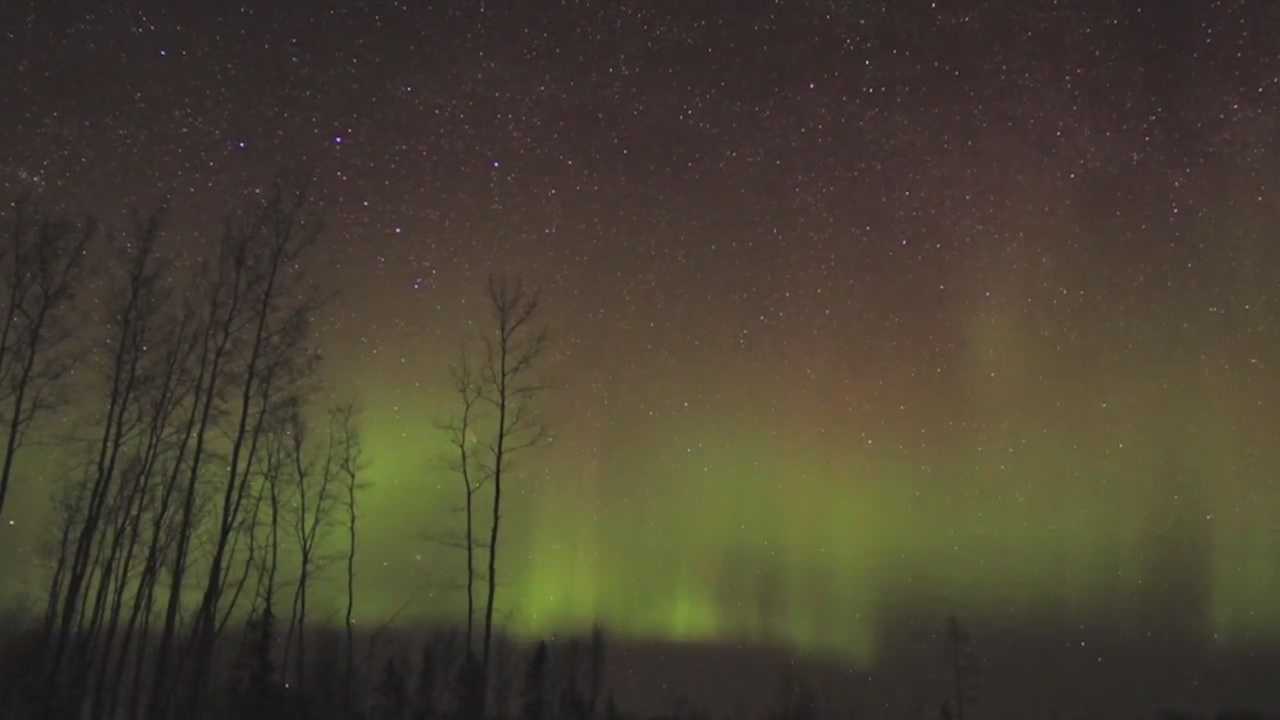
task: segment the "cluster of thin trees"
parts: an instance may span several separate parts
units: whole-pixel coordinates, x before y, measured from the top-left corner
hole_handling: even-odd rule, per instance
[[[345,544],[346,597],[342,704],[358,715],[354,620],[358,499],[363,461],[356,413],[351,403],[317,409],[319,360],[310,323],[325,301],[300,268],[320,237],[319,216],[305,184],[278,181],[228,214],[217,239],[201,252],[185,242],[177,253],[166,243],[165,210],[136,215],[125,232],[104,231],[90,220],[74,221],[41,210],[29,196],[12,203],[8,242],[0,251],[0,415],[6,429],[0,476],[0,517],[24,442],[41,419],[88,417],[57,445],[68,470],[49,482],[53,505],[47,593],[42,620],[19,669],[0,677],[0,711],[43,717],[200,717],[217,705],[213,688],[238,685],[238,713],[308,716],[308,598],[315,576],[336,557],[321,548]],[[519,282],[492,277],[486,287],[493,325],[473,354],[465,350],[451,372],[459,407],[443,428],[451,440],[466,515],[457,545],[465,549],[466,630],[459,671],[460,713],[484,718],[492,681],[503,489],[513,456],[547,437],[533,402],[543,388],[529,379],[548,342],[546,332],[535,327],[539,295]],[[87,257],[105,258],[89,272]]]
[[[164,252],[161,241],[164,211],[137,216],[125,233],[103,233],[91,222],[69,222],[43,213],[26,197],[14,203],[6,261],[8,304],[0,337],[0,369],[8,389],[8,433],[3,479],[6,490],[28,429],[60,390],[78,395],[63,411],[93,418],[65,447],[79,461],[69,473],[53,481],[56,528],[43,622],[22,682],[7,682],[6,703],[46,717],[167,717],[200,714],[221,637],[230,626],[271,624],[283,605],[279,572],[286,547],[297,549],[283,656],[305,663],[307,592],[318,539],[342,508],[354,538],[361,443],[350,404],[330,410],[327,426],[313,430],[307,401],[318,356],[309,346],[309,323],[320,302],[299,274],[300,259],[317,241],[320,228],[305,187],[277,183],[228,216],[216,243],[200,259]],[[97,282],[98,318],[76,292]],[[90,278],[84,258],[93,255],[107,258]]]

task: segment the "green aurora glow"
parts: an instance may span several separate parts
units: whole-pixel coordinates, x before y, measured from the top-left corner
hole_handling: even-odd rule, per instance
[[[582,631],[599,618],[613,633],[639,638],[774,644],[874,663],[879,638],[897,605],[915,605],[992,621],[1057,617],[1133,623],[1169,612],[1188,633],[1212,633],[1220,643],[1243,644],[1280,637],[1278,540],[1269,527],[1279,453],[1274,442],[1276,385],[1261,355],[1277,348],[1254,330],[1214,326],[1220,316],[1188,304],[1116,309],[1105,296],[1038,317],[997,304],[955,315],[963,333],[952,351],[924,362],[893,363],[901,347],[852,353],[868,377],[840,380],[842,348],[856,348],[858,337],[840,338],[806,358],[802,339],[783,358],[705,349],[714,362],[690,363],[668,377],[637,361],[614,367],[563,355],[548,370],[565,389],[547,408],[559,438],[553,448],[522,458],[509,505],[499,618],[524,638]],[[387,382],[366,385],[370,476],[362,615],[371,621],[393,613],[415,592],[405,615],[446,622],[460,616],[459,556],[432,547],[425,537],[458,527],[452,479],[433,461],[446,451],[423,408],[449,408],[445,395],[406,396],[390,367]],[[1088,332],[1070,333],[1066,321],[1111,307],[1110,324],[1091,319]],[[413,362],[413,370],[440,378],[440,363]]]

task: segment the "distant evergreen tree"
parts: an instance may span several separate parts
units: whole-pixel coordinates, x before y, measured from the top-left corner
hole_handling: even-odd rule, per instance
[[[406,680],[397,665],[394,656],[388,658],[381,678],[375,691],[375,695],[370,714],[371,720],[401,720],[405,719],[408,702],[408,692]]]
[[[467,719],[480,718],[485,714],[483,709],[486,691],[486,676],[483,666],[473,653],[468,653],[458,667],[456,678],[456,694],[459,711],[462,717]]]
[[[817,701],[816,696],[810,687],[803,681],[793,677],[784,679],[780,687],[778,704],[774,711],[769,714],[770,720],[816,720],[818,713]]]
[[[282,706],[282,697],[273,658],[275,639],[275,617],[269,606],[260,613],[256,613],[246,621],[245,632],[247,641],[238,662],[238,693],[237,704],[240,717],[251,719],[278,717]]]
[[[609,693],[605,706],[605,716],[606,720],[623,720],[623,716],[618,706],[612,693]]]
[[[576,681],[570,676],[561,689],[559,699],[559,711],[557,716],[558,720],[587,720],[588,714],[588,704]]]
[[[346,707],[345,676],[344,670],[345,656],[345,645],[337,634],[327,632],[320,637],[317,650],[312,656],[311,673],[306,685],[298,684],[299,694],[306,693],[300,698],[305,701],[305,714],[301,716],[302,720],[313,720],[319,716],[318,709],[331,710]]]
[[[414,690],[414,705],[413,714],[414,720],[433,720],[436,716],[436,678],[434,660],[430,643],[424,643],[422,656],[419,668],[418,677]]]
[[[955,616],[950,616],[947,621],[946,632],[946,659],[953,682],[953,699],[944,705],[944,718],[956,720],[965,720],[967,710],[976,703],[977,665],[973,652],[971,638]]]
[[[601,693],[605,683],[606,643],[603,628],[598,624],[593,627],[591,636],[588,667],[589,675],[589,684],[586,717],[595,717]]]
[[[546,697],[548,653],[546,643],[542,640],[537,646],[529,662],[526,672],[521,701],[521,717],[525,720],[544,720],[547,703]]]
[[[587,701],[582,692],[579,682],[581,670],[581,648],[575,638],[569,642],[563,653],[563,661],[558,672],[561,684],[558,695],[557,720],[587,720]]]

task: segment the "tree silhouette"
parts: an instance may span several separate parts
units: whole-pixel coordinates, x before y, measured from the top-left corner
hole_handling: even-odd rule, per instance
[[[270,606],[266,606],[249,618],[245,626],[246,639],[239,659],[237,699],[237,711],[240,717],[265,720],[276,717],[284,710],[274,661],[275,631],[275,616]]]
[[[396,662],[395,657],[391,655],[387,660],[384,666],[382,674],[375,692],[370,714],[370,720],[403,720],[406,714],[408,705],[408,693],[406,681]]]
[[[502,510],[503,474],[509,472],[512,455],[543,442],[546,428],[535,413],[534,403],[544,388],[530,379],[547,344],[547,333],[532,326],[540,306],[538,291],[527,289],[521,280],[490,276],[487,289],[493,334],[484,336],[484,356],[480,371],[480,398],[489,405],[496,417],[487,452],[493,491],[491,521],[488,545],[488,570],[481,672],[482,686],[487,687],[490,671],[494,609],[498,579],[497,568]]]
[[[0,466],[0,517],[3,513],[16,458],[31,422],[52,406],[54,386],[70,368],[70,356],[58,354],[72,334],[61,322],[64,309],[73,301],[79,282],[79,272],[88,245],[97,233],[97,223],[88,219],[79,225],[41,211],[27,193],[13,201],[8,243],[0,247],[0,372],[0,407],[6,432]]]
[[[562,650],[557,670],[560,687],[558,697],[558,708],[555,717],[567,720],[585,720],[587,713],[587,701],[583,694],[580,684],[580,677],[582,669],[582,656],[580,644],[577,638],[571,638]]]
[[[811,687],[803,679],[788,675],[783,677],[780,685],[777,706],[770,715],[771,720],[815,720],[819,716],[817,698]]]
[[[437,676],[431,643],[423,643],[423,650],[418,673],[418,678],[414,689],[415,694],[413,714],[414,720],[433,720],[437,715],[436,693]]]
[[[465,558],[465,582],[466,602],[465,647],[468,660],[473,659],[474,649],[475,583],[476,579],[475,552],[478,547],[475,537],[474,516],[475,497],[484,485],[484,469],[477,466],[478,460],[470,446],[475,442],[482,388],[464,346],[457,364],[449,368],[458,404],[457,416],[440,426],[446,431],[455,456],[450,462],[450,467],[458,476],[462,486],[464,521],[463,537],[461,543]]]
[[[485,690],[488,696],[487,717],[496,720],[505,720],[509,715],[518,674],[517,663],[517,654],[510,638],[500,637],[495,642],[494,656],[489,686]]]
[[[328,528],[338,501],[340,431],[331,416],[323,452],[318,460],[309,459],[309,431],[296,405],[287,430],[291,444],[289,456],[293,471],[295,510],[293,517],[293,535],[297,544],[299,568],[295,585],[284,649],[286,667],[291,657],[301,715],[307,715],[306,699],[307,679],[306,624],[310,584],[318,560],[316,552],[321,533]]]
[[[947,618],[945,637],[946,658],[953,685],[953,696],[943,707],[941,711],[944,717],[954,718],[954,720],[964,720],[967,712],[976,702],[976,665],[969,634],[963,627],[956,616],[952,615]]]
[[[530,659],[526,670],[521,697],[521,719],[526,720],[543,720],[547,709],[548,661],[548,649],[545,641],[540,641],[536,647]]]
[[[605,680],[606,654],[607,647],[603,627],[598,623],[593,626],[590,640],[589,661],[588,669],[589,673],[588,684],[587,711],[587,717],[595,717],[600,696],[604,688]]]
[[[275,617],[275,595],[279,566],[280,544],[280,527],[284,509],[283,504],[288,493],[285,477],[289,471],[290,461],[290,443],[285,428],[293,409],[290,405],[278,411],[265,437],[265,443],[260,472],[260,481],[264,488],[268,502],[267,551],[259,572],[255,600],[260,603],[264,615]]]
[[[353,707],[354,675],[354,625],[353,616],[355,600],[355,561],[357,542],[357,491],[363,487],[359,482],[361,467],[361,440],[355,424],[355,412],[353,404],[346,404],[331,410],[331,422],[336,428],[338,436],[337,465],[343,481],[347,514],[348,546],[346,561],[346,579],[347,601],[344,619],[346,646],[345,680],[347,708]]]
[[[623,720],[623,715],[616,702],[612,693],[610,693],[607,698],[605,705],[605,716],[606,720]]]

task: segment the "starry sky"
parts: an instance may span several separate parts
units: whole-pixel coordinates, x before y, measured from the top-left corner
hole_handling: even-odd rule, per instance
[[[616,634],[643,640],[761,643],[875,665],[903,623],[939,624],[948,611],[994,626],[1122,627],[1136,638],[1170,634],[1232,650],[1280,642],[1280,538],[1275,531],[1280,415],[1280,54],[1280,5],[1266,2],[960,2],[534,3],[205,3],[198,9],[144,1],[102,5],[24,1],[1,9],[0,190],[28,188],[117,224],[126,209],[173,199],[168,241],[177,255],[200,247],[234,199],[287,165],[315,170],[328,228],[307,272],[342,295],[316,322],[328,394],[359,399],[370,466],[361,575],[364,617],[458,618],[461,559],[430,540],[459,526],[439,421],[453,412],[445,366],[484,317],[483,280],[490,271],[518,272],[541,287],[555,344],[543,367],[554,444],[522,459],[513,478],[501,618],[525,636],[580,630],[599,618]],[[35,585],[47,464],[33,457],[19,481],[0,564]]]

